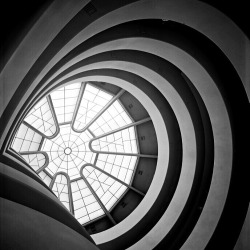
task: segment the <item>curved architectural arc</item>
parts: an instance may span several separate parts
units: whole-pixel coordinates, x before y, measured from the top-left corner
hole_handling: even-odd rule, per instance
[[[249,203],[248,195],[239,195],[247,190],[248,164],[247,150],[243,142],[250,137],[248,112],[249,108],[249,72],[247,68],[250,43],[246,35],[225,15],[202,1],[110,1],[110,5],[99,1],[68,3],[56,1],[48,7],[2,70],[0,80],[5,79],[6,95],[1,113],[1,176],[6,186],[18,188],[17,193],[1,189],[1,197],[7,209],[17,214],[16,208],[21,206],[27,217],[46,218],[46,223],[69,233],[72,237],[66,244],[73,246],[80,236],[83,246],[95,248],[94,243],[101,249],[239,249],[236,243],[246,216]],[[53,172],[49,162],[53,157],[45,142],[50,140],[56,143],[57,138],[63,135],[65,125],[78,136],[88,132],[89,138],[80,158],[89,150],[93,155],[93,160],[81,162],[77,168],[80,176],[72,174],[69,168],[62,169],[60,164],[58,172]],[[106,131],[100,125],[100,133],[93,129],[95,123],[118,99],[131,119],[127,124]],[[132,179],[126,182],[102,166],[99,160],[113,157],[117,153],[125,157],[137,157]],[[110,96],[87,120],[82,101],[87,85],[92,83],[100,89],[111,91]],[[79,84],[76,95],[72,97],[75,107],[66,118],[64,105],[64,115],[59,118],[61,108],[56,94],[62,87],[65,95],[72,84]],[[134,127],[138,145],[136,153],[115,145],[116,133]],[[106,179],[100,185],[108,190],[108,179],[126,188],[119,198],[112,191],[113,203],[109,203],[95,184],[98,178]],[[33,36],[38,31],[48,30],[44,22],[49,17],[54,24],[56,19],[63,21],[49,28],[49,32],[40,43]],[[24,56],[25,64],[21,64],[20,56],[33,41],[35,46],[33,55]],[[65,141],[61,158],[68,158],[76,151]],[[97,204],[96,217],[91,214],[87,203],[90,198]],[[79,207],[77,193],[81,194],[84,206]],[[10,75],[13,65],[17,65],[16,75]],[[50,181],[43,185],[35,171],[44,179]],[[21,126],[26,135],[20,137],[18,130]],[[43,122],[36,118],[39,111],[43,118]],[[54,191],[64,205],[60,203],[50,189]],[[27,133],[30,129],[33,133],[31,140]],[[49,203],[47,208],[39,200]],[[76,209],[89,211],[81,214]],[[54,245],[58,239],[54,230],[55,240]],[[87,197],[88,191],[94,196]],[[65,20],[60,19],[64,12]],[[35,204],[30,198],[35,197]],[[40,101],[42,105],[35,106]],[[55,11],[60,6],[60,11]]]

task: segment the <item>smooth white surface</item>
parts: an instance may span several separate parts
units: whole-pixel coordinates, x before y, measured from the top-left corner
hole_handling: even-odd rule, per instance
[[[231,155],[232,151],[231,132],[229,122],[226,111],[225,106],[217,88],[208,76],[204,69],[193,59],[184,52],[171,45],[150,39],[139,39],[133,38],[128,41],[126,39],[126,45],[130,42],[131,47],[143,50],[144,51],[150,51],[154,47],[154,53],[166,58],[180,68],[190,79],[194,84],[200,93],[208,110],[212,122],[213,130],[215,137],[215,168],[218,172],[216,177],[216,171],[214,172],[216,180],[211,192],[214,192],[213,188],[218,191],[212,195],[209,193],[211,201],[206,204],[202,213],[204,215],[204,226],[202,223],[202,231],[200,227],[196,233],[205,235],[200,242],[197,242],[198,237],[193,238],[192,243],[196,246],[200,244],[201,249],[205,246],[215,227],[220,216],[225,200],[229,183],[231,170],[232,160],[230,157],[223,157],[226,155]],[[133,64],[129,64],[132,66],[126,67],[126,62],[114,61],[109,63],[103,62],[89,65],[70,73],[68,76],[85,70],[97,68],[117,68],[137,73],[141,66]],[[152,244],[156,244],[156,238],[164,237],[166,231],[157,226],[158,230],[162,233],[162,236],[158,235],[153,237],[148,238]],[[147,79],[151,77],[146,70],[140,74]],[[211,210],[213,212],[214,218],[209,219],[210,215]],[[227,169],[219,170],[223,166],[228,166]],[[149,243],[144,237],[141,241]],[[208,218],[211,223],[207,223],[205,222]],[[219,176],[224,173],[224,179]],[[175,214],[176,208],[172,212]],[[99,243],[96,236],[95,240]],[[219,195],[220,199],[216,199]],[[127,48],[129,46],[123,46]],[[173,218],[178,218],[174,216]]]
[[[249,75],[249,57],[246,58],[245,51],[249,51],[249,42],[241,31],[226,17],[211,7],[200,2],[182,1],[158,1],[156,6],[155,1],[142,1],[138,3],[132,4],[107,15],[94,23],[73,39],[51,62],[37,78],[34,83],[33,88],[41,78],[52,65],[76,45],[91,35],[111,25],[133,19],[149,17],[157,17],[175,20],[191,26],[205,34],[217,44],[232,62],[245,85],[249,87],[249,82],[246,80]],[[218,158],[218,154],[231,155],[231,139],[230,129],[227,116],[223,118],[224,106],[220,106],[221,102],[220,98],[212,104],[214,95],[218,90],[212,90],[209,85],[214,85],[211,81],[204,70],[199,67],[192,69],[193,63],[182,65],[183,53],[179,59],[178,56],[170,53],[169,61],[174,61],[173,58],[178,61],[177,66],[181,67],[184,72],[196,86],[206,103],[211,109],[209,114],[212,120],[213,130],[217,139],[216,146],[216,157],[217,161],[213,177],[212,188],[209,194],[209,198],[202,213],[201,222],[202,226],[210,214],[214,212],[219,216],[227,191],[230,176],[231,158],[225,161]],[[202,247],[205,243],[200,242],[206,226],[203,228],[197,226],[184,248],[189,249],[193,249],[197,242]],[[12,118],[6,128],[4,137],[13,120]],[[221,203],[220,208],[214,208],[217,201]],[[219,107],[218,113],[210,113],[213,107],[216,111]],[[216,223],[212,220],[210,225],[211,229]],[[222,191],[217,193],[218,186]],[[18,110],[13,113],[13,119]],[[208,81],[206,87],[205,83],[206,78]],[[138,8],[140,8],[141,12],[137,12]],[[198,77],[198,71],[202,72]],[[203,89],[199,86],[204,84]],[[23,101],[28,97],[25,95]],[[20,83],[17,80],[16,86]],[[14,92],[11,89],[10,95]],[[20,75],[16,74],[21,80]],[[224,144],[228,144],[227,148]],[[143,239],[147,242],[147,238]]]
[[[211,6],[198,1],[188,0],[169,1],[163,0],[154,1],[150,0],[145,0],[136,2],[109,13],[94,22],[77,35],[54,57],[53,61],[58,60],[75,47],[92,36],[108,28],[128,21],[149,18],[155,18],[167,20],[172,20],[189,26],[205,35],[221,48],[233,64],[250,96],[250,70],[248,66],[250,65],[250,41],[242,31],[225,15]],[[67,64],[58,71],[60,72],[68,67]],[[72,60],[76,61],[77,57]],[[52,75],[51,79],[55,77]]]
[[[223,14],[212,7],[206,4],[196,1],[168,1],[160,0],[156,3],[148,0],[134,3],[119,9],[108,14],[93,23],[76,36],[66,45],[62,49],[40,73],[35,80],[31,88],[24,97],[19,106],[13,113],[13,117],[8,124],[4,133],[3,138],[5,137],[10,125],[11,125],[18,109],[27,98],[31,90],[41,79],[44,75],[57,61],[68,53],[74,47],[91,36],[112,25],[118,24],[127,21],[142,18],[159,18],[169,20],[174,20],[192,27],[198,30],[207,36],[216,43],[229,58],[232,62],[240,76],[249,95],[250,81],[250,56],[250,42],[241,30],[228,18]],[[0,76],[5,78],[4,82],[1,79],[1,88],[4,90],[2,83],[6,83],[7,87],[9,80],[6,76],[8,71],[12,73],[13,64],[21,65],[23,73],[26,70],[22,62],[19,61],[20,54],[17,54],[9,63],[9,68],[4,70]],[[42,20],[40,26],[34,28],[30,33],[29,38],[23,42],[29,46],[30,42],[34,43],[34,39],[37,31],[44,34],[47,32],[41,32],[46,26]],[[65,6],[64,11],[68,12],[69,16],[73,15],[80,6],[84,6],[88,1],[77,1],[76,5],[74,0],[73,6]],[[57,26],[63,22],[56,22],[57,25],[51,25],[53,32],[57,32],[61,26]],[[17,52],[27,55],[22,50],[24,49],[20,45]],[[16,72],[17,78],[22,79],[21,75]],[[36,47],[39,48],[42,44],[38,43]],[[63,17],[65,22],[67,21],[64,13]],[[58,18],[62,12],[57,15],[53,14]],[[16,84],[20,83],[17,81],[11,81]],[[10,91],[14,91],[15,88],[11,87]],[[49,11],[47,15],[53,15]],[[139,8],[140,12],[135,11]],[[62,1],[59,1],[63,6]],[[26,59],[22,57],[22,60]],[[211,20],[212,15],[213,19]]]
[[[30,92],[37,84],[45,74],[58,60],[64,56],[73,48],[83,41],[87,39],[91,36],[111,26],[124,22],[137,19],[150,18],[157,18],[176,21],[187,25],[199,31],[207,36],[218,45],[231,61],[236,69],[243,83],[250,99],[250,41],[240,29],[226,16],[212,7],[208,5],[198,1],[185,0],[173,1],[158,0],[157,2],[150,0],[136,2],[121,8],[106,15],[94,22],[77,35],[67,44],[60,51],[48,64],[41,72],[34,81],[33,85],[24,97],[19,106],[12,115],[15,117],[16,113],[26,99]],[[22,74],[28,70],[20,59],[25,60],[19,53],[11,60],[9,68],[7,68],[2,72],[0,80],[2,89],[7,94],[2,84],[4,82],[6,86],[10,86],[8,97],[10,99],[16,87],[12,86],[14,84],[18,85],[19,81],[10,80],[7,76],[11,75],[14,65],[21,65],[22,70]],[[56,25],[50,25],[50,28],[55,32],[61,28],[61,24],[67,22],[66,13],[71,17],[80,7],[85,5],[89,1],[77,1],[77,4],[67,5],[61,4],[66,9],[57,15],[53,14],[57,18],[62,14],[64,20],[56,21]],[[41,26],[34,27],[30,35],[31,37],[25,42],[30,50],[29,44],[34,42],[37,32],[44,34],[49,34],[50,32],[42,32],[47,26],[41,21]],[[6,128],[4,138],[13,120],[11,119]],[[19,80],[23,78],[16,70],[16,76]],[[20,53],[25,54],[21,47],[17,50]],[[40,40],[36,47],[41,47]],[[1,107],[5,108],[5,103]],[[52,15],[49,11],[48,16]],[[9,100],[5,98],[5,102]]]
[[[120,223],[113,227],[101,233],[93,235],[92,236],[96,243],[99,244],[113,239],[124,233],[139,222],[147,212],[153,204],[159,192],[164,181],[168,166],[169,152],[169,144],[167,131],[163,121],[161,115],[156,107],[147,95],[146,95],[139,89],[130,83],[115,77],[99,76],[90,76],[88,77],[84,77],[77,79],[83,81],[101,81],[106,82],[117,85],[123,88],[133,94],[142,104],[148,112],[151,118],[155,128],[158,142],[158,158],[156,170],[152,183],[146,195],[142,201],[132,213]],[[188,148],[195,153],[194,145],[194,132],[190,117],[189,116],[190,123],[188,127],[189,131],[185,133],[188,137],[189,141],[185,141],[185,138],[183,138],[185,145],[189,145],[189,147],[185,146],[185,148]],[[170,88],[168,94],[170,95],[172,94],[171,100],[175,101],[178,107],[182,109],[186,110],[186,108],[179,96],[174,94],[175,90]],[[183,119],[187,118],[187,113],[181,114]],[[180,126],[184,127],[184,122],[180,122]],[[187,156],[184,152],[184,160]],[[163,82],[165,83],[165,79]]]

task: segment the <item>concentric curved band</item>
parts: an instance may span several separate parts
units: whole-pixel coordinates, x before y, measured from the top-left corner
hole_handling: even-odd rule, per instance
[[[36,100],[43,97],[58,86],[76,81],[97,81],[110,83],[121,87],[135,96],[147,110],[152,119],[158,139],[158,160],[155,174],[147,194],[135,210],[121,222],[108,230],[92,235],[95,242],[102,249],[220,249],[224,248],[231,249],[235,243],[247,210],[248,200],[236,195],[246,188],[246,173],[247,151],[243,144],[244,138],[249,135],[248,121],[244,121],[238,110],[246,114],[248,109],[248,101],[242,82],[243,78],[236,63],[237,59],[231,50],[221,42],[216,31],[206,30],[202,21],[201,10],[207,9],[219,16],[220,14],[201,3],[192,3],[198,13],[198,24],[191,17],[195,12],[183,1],[176,3],[169,1],[159,1],[156,6],[153,1],[133,2],[123,7],[106,9],[106,14],[97,16],[83,24],[80,18],[83,10],[73,16],[71,21],[50,41],[49,46],[45,49],[20,81],[18,89],[24,94],[18,98],[18,103],[14,105],[15,94],[6,109],[14,108],[14,114],[6,114],[7,119],[2,133],[4,140],[2,151],[6,161],[18,161],[8,148],[13,134],[18,125]],[[223,15],[222,21],[227,29],[231,27]],[[240,36],[239,40],[245,37],[234,27],[234,32]],[[231,216],[237,212],[238,218]],[[232,233],[231,223],[235,225]],[[140,13],[134,10],[140,8]],[[183,15],[184,10],[189,14]],[[204,20],[208,18],[206,13]]]

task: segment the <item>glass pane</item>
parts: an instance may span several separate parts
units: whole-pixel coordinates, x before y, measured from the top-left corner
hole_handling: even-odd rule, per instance
[[[68,185],[66,176],[62,174],[58,174],[60,175],[57,175],[55,181],[53,185],[52,190],[59,199],[70,212],[69,199]]]
[[[82,224],[87,222],[100,216],[105,214],[104,212],[97,201],[94,196],[89,189],[86,184],[83,180],[79,180],[71,183],[72,194],[74,207],[75,215],[76,219]]]
[[[92,147],[95,151],[104,152],[128,153],[137,154],[138,152],[137,148],[137,144],[135,136],[135,131],[133,127],[131,127],[114,133],[104,137],[98,138],[100,139],[93,140],[92,145],[91,143]]]
[[[112,95],[109,94],[89,84],[86,84],[81,102],[78,111],[74,124],[74,128],[78,130],[80,130],[84,128],[102,109],[112,98]]]
[[[51,96],[52,101],[57,117],[58,122],[60,123],[69,122],[72,120],[73,114],[81,86],[81,83],[75,83],[61,88],[52,92],[50,96]]]
[[[46,159],[44,155],[45,154],[39,153],[35,154],[30,154],[22,155],[22,156],[32,168],[36,171],[45,165],[46,161]]]
[[[15,136],[12,144],[12,148],[16,151],[18,152],[33,151],[37,151],[41,142],[42,138],[42,136],[38,134],[33,130],[22,123],[19,128]]]
[[[125,191],[127,187],[105,174],[94,168],[90,166],[86,166],[83,170],[83,174],[86,179],[100,199],[101,201],[107,209],[110,209]],[[112,198],[112,203],[111,201]]]
[[[55,138],[51,139],[45,139],[41,150],[47,152],[49,159],[49,164],[47,168],[52,175],[60,171],[64,172],[68,174],[71,180],[80,177],[79,171],[82,166],[87,163],[93,163],[95,159],[96,154],[90,151],[89,146],[89,141],[93,138],[91,134],[87,131],[80,134],[75,132],[71,128],[69,124],[67,125],[61,125],[59,134]]]
[[[117,155],[109,154],[99,154],[97,159],[96,166],[101,169],[115,177],[128,184],[130,184],[135,168],[137,160],[138,157],[134,156]]]
[[[132,121],[130,117],[129,117],[127,113],[121,105],[118,99],[95,121],[90,127],[89,127],[92,132],[97,136],[107,133],[111,131],[122,127],[131,123],[132,123]]]
[[[26,116],[24,120],[36,129],[40,131],[42,133],[47,136],[52,136],[56,131],[56,123],[52,115],[52,111],[50,107],[46,97],[45,97],[33,107],[27,116]]]

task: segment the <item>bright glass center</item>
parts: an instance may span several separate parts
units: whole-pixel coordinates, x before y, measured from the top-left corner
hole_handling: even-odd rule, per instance
[[[64,172],[68,174],[71,180],[80,177],[80,169],[84,164],[89,163],[93,163],[95,158],[96,154],[89,149],[89,141],[94,137],[87,131],[82,133],[78,133],[74,132],[69,124],[67,125],[61,125],[59,134],[55,138],[51,139],[45,139],[41,150],[45,152],[49,155],[50,163],[47,168],[47,170],[52,176],[58,172]]]
[[[67,147],[68,148],[65,148],[64,152],[67,156],[68,155],[72,152],[71,148]]]
[[[119,99],[125,91],[121,89],[115,95],[89,83],[75,83],[60,88],[54,91],[35,105],[25,118],[14,138],[12,148],[22,156],[39,175],[49,187],[52,181],[52,190],[67,209],[71,211],[80,223],[84,224],[106,214],[111,209],[130,186],[137,162],[138,156],[137,139],[134,122],[125,109]]]

